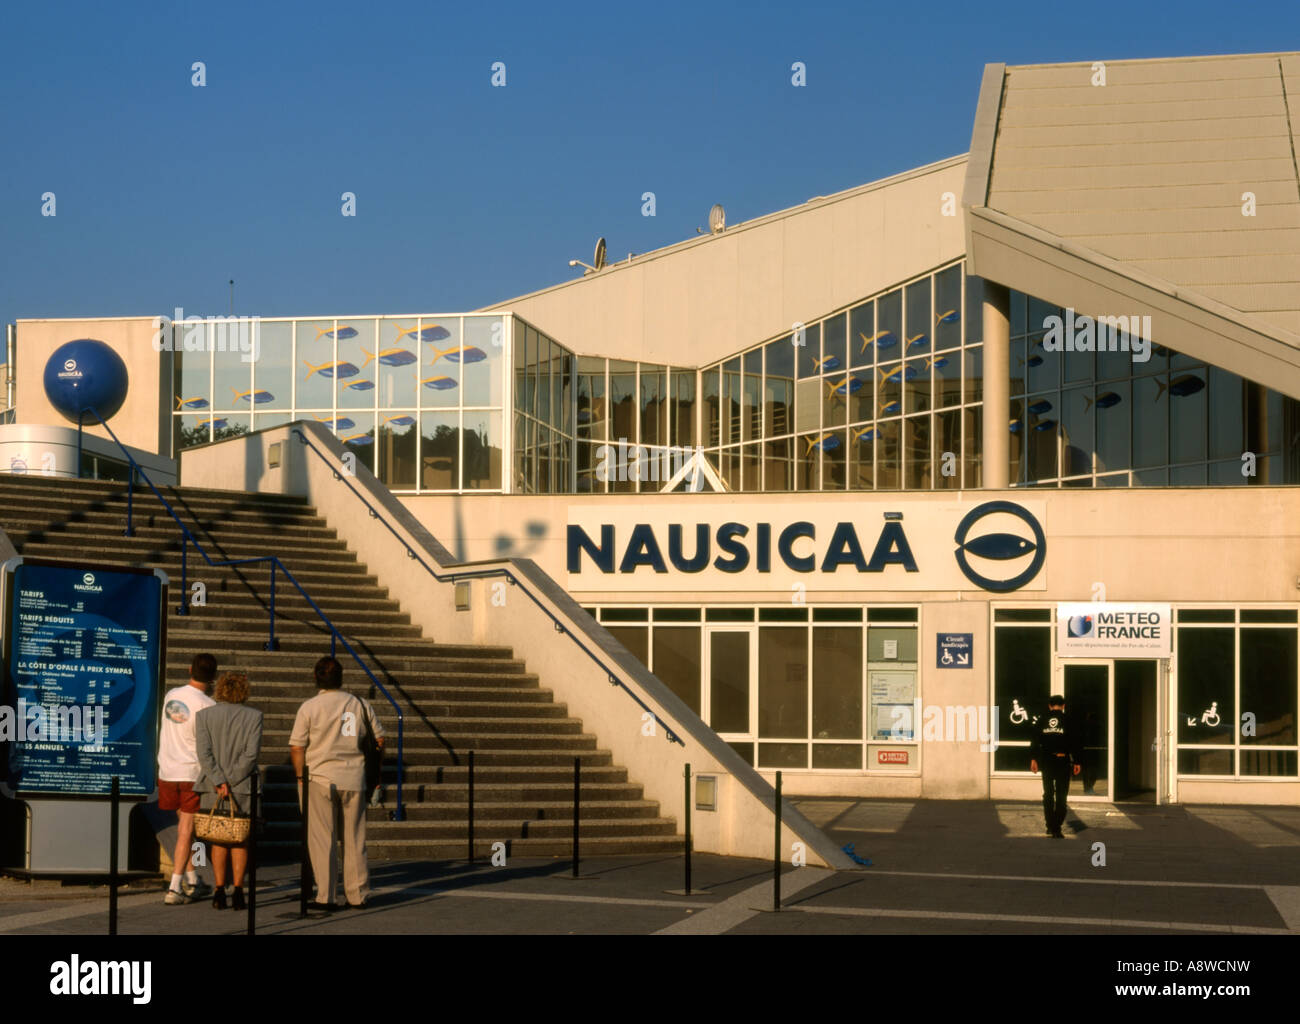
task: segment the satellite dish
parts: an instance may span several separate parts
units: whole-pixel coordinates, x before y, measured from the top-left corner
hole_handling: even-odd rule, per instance
[[[594,270],[599,271],[605,266],[606,260],[606,241],[604,237],[600,237],[596,243],[593,261],[593,266]]]
[[[708,221],[711,234],[719,234],[723,232],[726,226],[724,209],[721,204],[714,204],[710,210]]]

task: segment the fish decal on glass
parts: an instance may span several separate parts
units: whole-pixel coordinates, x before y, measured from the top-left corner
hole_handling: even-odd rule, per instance
[[[343,443],[358,446],[362,446],[372,444],[374,440],[373,436],[368,433],[358,433],[352,435],[340,438]]]
[[[419,328],[415,326],[408,328],[402,328],[400,324],[393,324],[398,328],[399,332],[395,340],[399,342],[408,334],[414,336],[418,334],[419,340],[426,342],[432,342],[444,340],[450,337],[450,332],[440,325],[434,324]]]
[[[1157,381],[1158,388],[1156,398],[1157,402],[1166,389],[1174,396],[1181,397],[1187,397],[1197,393],[1205,388],[1205,380],[1193,374],[1184,374],[1172,380],[1167,386],[1162,378]]]
[[[949,365],[950,359],[946,356],[933,356],[926,359],[926,365],[928,369],[935,369],[942,370]]]
[[[1098,396],[1095,400],[1089,396],[1084,395],[1085,407],[1086,413],[1094,403],[1099,409],[1104,409],[1111,408],[1119,404],[1122,400],[1122,396],[1115,392],[1111,391]]]
[[[917,378],[918,372],[915,366],[910,364],[904,367],[896,367],[892,370],[879,369],[883,383],[898,384],[904,381],[911,382]]]
[[[207,399],[203,397],[195,397],[184,399],[177,397],[177,409],[198,410],[209,409],[209,403]]]
[[[815,450],[829,452],[838,448],[841,442],[838,434],[830,432],[821,435],[816,438],[804,438],[807,447],[805,455],[811,454]]]
[[[215,430],[225,429],[228,425],[228,420],[225,418],[211,418],[200,421],[196,425],[196,429],[205,429],[210,426]]]
[[[232,386],[231,389],[234,396],[233,401],[237,402],[241,400],[250,401],[254,404],[264,404],[274,400],[274,396],[269,391],[263,390],[250,390],[242,392]]]
[[[862,443],[872,442],[881,438],[882,434],[880,430],[872,425],[869,425],[853,431],[853,440]]]
[[[393,426],[402,427],[407,427],[413,425],[416,421],[415,417],[408,414],[397,414],[399,415],[386,416],[384,422]]]
[[[886,416],[899,414],[902,408],[901,402],[897,401],[891,401],[881,407],[881,414]]]
[[[907,339],[906,350],[909,355],[914,354],[923,348],[928,347],[929,341],[928,333],[922,332]]]
[[[443,350],[434,349],[435,356],[431,363],[435,363],[444,356],[454,363],[465,364],[478,362],[487,358],[487,354],[481,349],[474,346],[459,346],[453,349]]]
[[[420,382],[423,386],[432,390],[447,390],[456,387],[458,382],[453,378],[445,375],[427,378]]]
[[[870,345],[874,344],[877,351],[886,351],[896,346],[898,342],[892,331],[886,330],[879,330],[869,338],[862,332],[858,332],[862,340],[861,353],[865,353]]]
[[[814,358],[814,364],[815,372],[819,373],[837,370],[841,365],[841,361],[837,355],[830,355],[818,360]]]
[[[1023,422],[1019,419],[1011,419],[1009,427],[1011,433],[1016,434],[1020,432],[1023,427]]]
[[[352,381],[344,385],[344,388],[359,391],[367,391],[373,389],[375,386],[373,381],[366,379],[361,379],[356,381]]]
[[[340,416],[335,418],[327,417],[316,417],[317,421],[327,426],[331,426],[336,431],[351,430],[356,426],[355,422],[351,419],[345,416]]]
[[[360,350],[368,357],[363,361],[362,369],[370,362],[377,359],[381,364],[392,367],[401,367],[418,361],[418,356],[409,350],[401,348],[388,348],[376,354],[363,348]]]
[[[359,332],[356,329],[349,326],[341,326],[338,328],[328,327],[319,329],[315,340],[319,340],[323,337],[333,340],[346,340],[357,336]]]
[[[936,315],[936,324],[945,324],[958,322],[960,319],[960,311],[957,309],[952,309]]]
[[[1032,403],[1028,408],[1029,414],[1038,415],[1051,411],[1052,405],[1049,401],[1043,400]]]
[[[1044,432],[1053,429],[1057,424],[1055,420],[1051,419],[1046,419],[1034,425],[1033,430],[1036,432]]]
[[[309,372],[304,379],[309,379],[313,374],[318,373],[325,377],[335,379],[345,379],[356,375],[361,371],[353,364],[346,361],[336,361],[315,366],[304,360],[304,365],[309,366]]]
[[[832,381],[825,381],[828,392],[828,397],[843,399],[850,395],[858,394],[864,383],[859,377],[849,376],[837,384]]]

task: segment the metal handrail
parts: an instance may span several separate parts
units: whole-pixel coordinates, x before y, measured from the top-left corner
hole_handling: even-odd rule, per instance
[[[469,572],[441,574],[429,566],[397,531],[345,477],[332,463],[328,456],[317,448],[297,426],[290,431],[330,467],[336,480],[341,481],[367,508],[371,517],[380,521],[404,547],[408,557],[416,561],[438,582],[443,583],[482,578],[503,577],[523,591],[552,622],[556,631],[568,636],[607,676],[611,684],[621,687],[633,701],[661,725],[668,740],[686,747],[684,741],[612,670],[548,609],[515,574],[504,568]]]
[[[277,652],[280,647],[274,628],[276,570],[282,572],[330,630],[331,656],[336,656],[337,642],[341,642],[357,664],[392,706],[397,716],[398,742],[397,779],[397,805],[392,821],[405,821],[403,794],[404,774],[404,717],[401,707],[290,571],[276,555],[217,561],[213,560],[114,432],[95,408],[87,406],[85,410],[93,413],[125,456],[131,468],[131,476],[127,484],[127,525],[124,536],[135,536],[133,525],[133,489],[136,473],[142,478],[182,531],[182,562],[181,603],[176,612],[184,616],[189,614],[189,600],[187,554],[188,545],[192,544],[210,567],[226,567],[265,562],[270,562],[269,636],[262,649]],[[81,421],[79,417],[79,444],[80,448]]]

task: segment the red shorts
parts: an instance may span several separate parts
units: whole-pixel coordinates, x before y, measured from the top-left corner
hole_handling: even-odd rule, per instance
[[[161,810],[171,811],[178,810],[185,813],[197,813],[200,809],[200,797],[193,789],[194,783],[190,781],[177,782],[158,780],[159,806]]]

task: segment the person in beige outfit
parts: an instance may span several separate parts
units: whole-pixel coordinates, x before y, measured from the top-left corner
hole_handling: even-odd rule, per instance
[[[342,666],[334,657],[322,657],[313,669],[318,692],[298,709],[290,739],[290,754],[301,791],[304,764],[309,771],[308,816],[308,848],[317,887],[315,907],[332,910],[339,871],[336,814],[340,816],[343,846],[343,881],[348,907],[365,906],[369,891],[365,843],[365,764],[359,741],[365,732],[367,720],[380,748],[384,741],[384,730],[367,701],[342,690]]]

